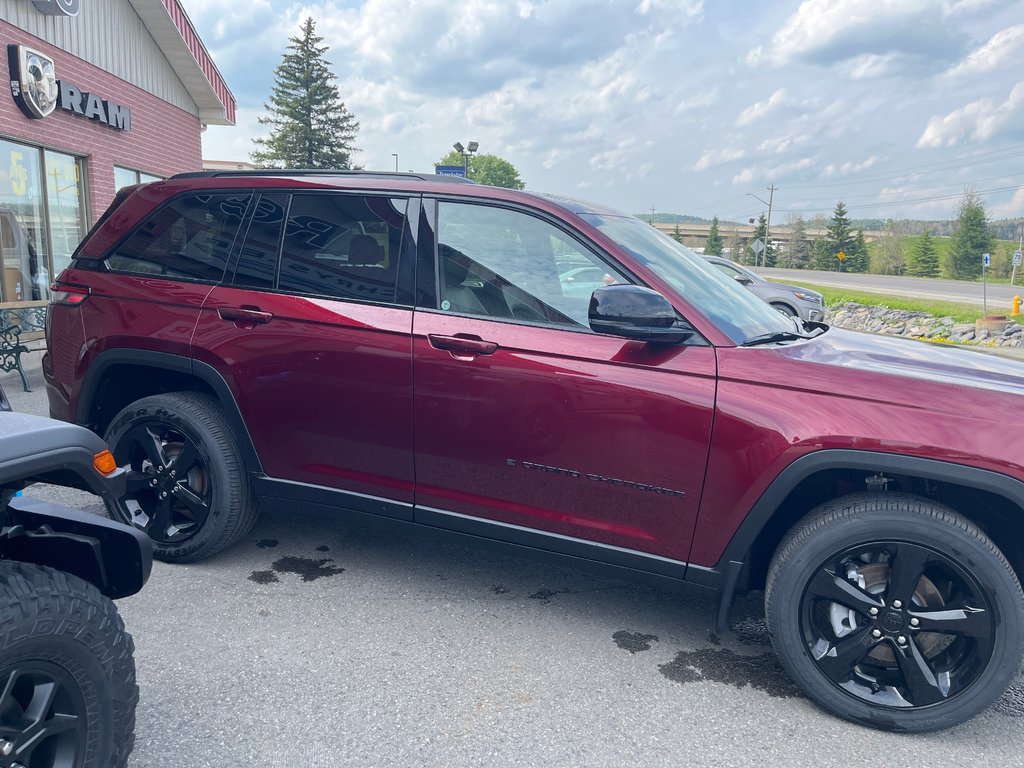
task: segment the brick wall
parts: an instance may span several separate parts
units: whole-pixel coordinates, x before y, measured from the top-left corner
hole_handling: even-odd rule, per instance
[[[0,93],[0,138],[34,144],[84,157],[86,165],[89,224],[95,222],[114,197],[114,166],[118,165],[161,176],[202,169],[200,122],[198,117],[165,102],[153,95],[0,20],[1,68],[6,83]],[[14,101],[10,89],[6,58],[8,44],[27,45],[53,58],[58,79],[68,80],[84,92],[94,92],[131,110],[131,131],[120,131],[98,121],[58,108],[44,119],[28,119]]]

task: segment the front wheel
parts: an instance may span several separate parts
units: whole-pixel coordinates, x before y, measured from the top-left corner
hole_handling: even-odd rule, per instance
[[[947,728],[966,721],[991,705],[1007,688],[1018,671],[1024,642],[1024,595],[1013,568],[987,536],[947,507],[908,494],[854,494],[821,506],[788,535],[774,556],[766,583],[766,616],[772,640],[785,668],[815,702],[846,719],[883,730],[922,732]]]
[[[257,513],[240,453],[229,424],[216,400],[210,394],[179,392],[145,397],[127,406],[113,419],[105,436],[119,466],[129,469],[125,497],[109,506],[114,518],[145,531],[153,543],[155,557],[168,562],[193,562],[205,559],[236,542],[252,528]]]
[[[134,646],[113,603],[93,586],[73,576],[45,567],[8,561],[0,565],[0,766],[25,766],[29,768],[124,768],[134,743],[135,713],[139,695],[133,659]]]

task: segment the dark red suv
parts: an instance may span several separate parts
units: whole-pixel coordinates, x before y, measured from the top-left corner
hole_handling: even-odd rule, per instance
[[[424,526],[469,538],[483,538],[718,600],[721,628],[737,591],[765,588],[768,627],[785,667],[815,701],[848,719],[886,729],[923,732],[963,722],[999,698],[1017,672],[1024,640],[1024,602],[1018,576],[1024,566],[1023,366],[979,353],[842,331],[785,317],[685,248],[635,218],[576,201],[415,174],[260,172],[190,174],[122,191],[55,284],[44,369],[52,414],[103,434],[130,475],[127,494],[111,513],[147,531],[162,559],[179,562],[202,560],[245,536],[260,508],[296,514],[309,509]]]

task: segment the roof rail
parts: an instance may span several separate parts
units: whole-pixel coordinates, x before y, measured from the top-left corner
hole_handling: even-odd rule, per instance
[[[416,179],[426,181],[435,181],[459,183],[477,183],[461,177],[423,173],[413,173],[347,170],[313,169],[240,169],[238,170],[208,170],[182,173],[169,177],[175,179],[262,176],[296,177],[303,176],[355,176],[365,178],[392,179]]]

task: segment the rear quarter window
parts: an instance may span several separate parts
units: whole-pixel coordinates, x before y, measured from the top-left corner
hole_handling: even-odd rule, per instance
[[[221,281],[241,224],[253,196],[227,193],[201,193],[179,197],[155,212],[108,256],[107,265],[112,271],[212,282]]]

